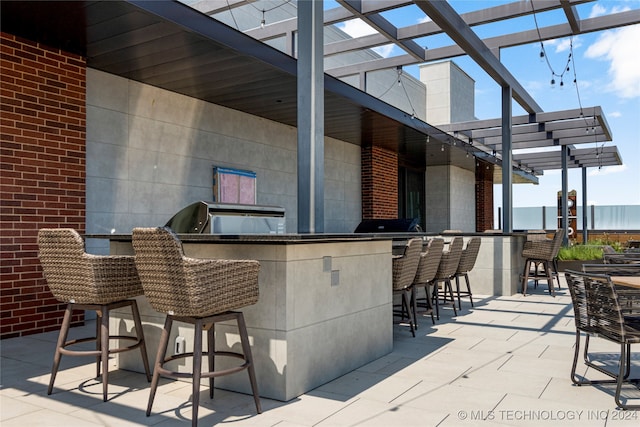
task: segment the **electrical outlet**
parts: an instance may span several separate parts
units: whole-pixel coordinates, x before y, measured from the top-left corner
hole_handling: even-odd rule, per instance
[[[174,355],[181,354],[185,353],[185,338],[181,336],[177,336],[175,340],[174,351]]]

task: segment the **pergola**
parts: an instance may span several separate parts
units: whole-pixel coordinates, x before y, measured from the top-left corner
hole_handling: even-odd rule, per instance
[[[367,73],[377,70],[431,62],[468,54],[502,89],[502,117],[491,120],[482,120],[437,126],[452,136],[449,141],[459,140],[464,148],[480,158],[492,160],[501,166],[501,179],[495,180],[503,184],[503,231],[512,232],[512,213],[511,186],[513,182],[513,171],[527,179],[532,175],[541,175],[544,170],[563,169],[562,187],[563,201],[567,199],[567,168],[581,167],[583,171],[583,193],[586,206],[586,167],[619,165],[623,163],[615,146],[597,148],[575,149],[576,144],[611,142],[612,136],[602,109],[598,106],[566,111],[544,112],[534,99],[500,61],[500,49],[640,23],[640,9],[630,10],[587,19],[580,18],[576,6],[594,0],[540,0],[518,1],[460,14],[447,2],[420,0],[405,1],[389,0],[336,0],[340,7],[324,11],[321,25],[306,21],[303,27],[296,17],[264,25],[264,11],[262,26],[244,32],[261,41],[285,36],[291,56],[305,47],[301,42],[296,45],[295,34],[309,28],[320,32],[322,25],[330,25],[358,18],[376,30],[376,34],[325,44],[322,52],[326,57],[393,43],[406,54],[324,69],[326,73],[338,77],[358,75],[361,89],[366,89]],[[564,23],[482,39],[473,31],[473,27],[555,10],[561,9],[565,19]],[[194,3],[193,7],[211,16],[238,7],[246,7],[251,1],[234,0],[216,1],[205,0]],[[404,27],[397,27],[384,16],[385,12],[400,8],[424,14],[424,22]],[[454,43],[433,49],[424,46],[424,38],[445,32]],[[522,116],[512,116],[512,98],[529,114]],[[567,203],[563,203],[563,228],[567,229]],[[545,148],[546,150],[519,154],[513,150]]]
[[[573,148],[580,143],[612,141],[612,136],[600,107],[546,113],[499,60],[499,49],[640,23],[640,8],[582,20],[575,7],[592,0],[544,0],[518,1],[459,15],[446,1],[338,0],[340,7],[323,12],[320,1],[298,1],[298,17],[241,32],[213,19],[209,15],[250,6],[251,0],[210,0],[186,4],[170,1],[64,1],[30,2],[4,0],[2,4],[2,29],[6,31],[86,56],[87,66],[299,128],[299,194],[311,195],[298,198],[299,232],[322,231],[323,213],[322,138],[326,135],[355,144],[376,144],[424,158],[429,139],[453,152],[466,152],[502,168],[504,232],[511,231],[511,187],[514,176],[534,182],[543,170],[557,168],[603,166],[622,163],[616,149],[610,146],[596,153]],[[367,72],[452,58],[468,54],[502,89],[502,118],[435,127],[364,92]],[[475,34],[472,27],[562,9],[566,23],[483,39]],[[389,44],[395,44],[407,54],[325,69],[322,57]],[[322,27],[356,18],[361,19],[376,29],[376,34],[322,45]],[[404,7],[429,18],[426,22],[405,27],[394,26],[383,14]],[[451,37],[451,45],[430,49],[424,48],[421,38],[444,33]],[[560,154],[542,156],[513,153],[514,148],[555,147]],[[282,52],[260,42],[283,36],[288,50]],[[353,87],[339,78],[359,75],[362,87]],[[528,114],[513,117],[512,99],[522,106]],[[301,52],[296,60],[293,52]]]

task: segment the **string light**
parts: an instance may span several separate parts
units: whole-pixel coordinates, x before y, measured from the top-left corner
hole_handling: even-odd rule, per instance
[[[402,83],[401,77],[403,72],[402,70],[402,66],[398,66],[396,69],[397,73],[397,79],[394,80],[394,83],[391,83],[390,85],[381,95],[377,96],[378,99],[382,99],[395,85],[394,84],[396,81],[398,86],[402,88],[411,109],[411,114],[410,119],[414,120],[417,116],[416,112],[412,104],[405,87]]]
[[[569,63],[571,63],[573,51],[572,50],[572,37],[571,40],[571,49],[567,59],[567,63],[563,69],[562,73],[556,73],[552,66],[550,62],[544,46],[538,24],[536,15],[536,11],[532,0],[530,0],[531,6],[533,12],[533,16],[536,29],[540,42],[541,50],[539,55],[542,61],[546,61],[548,67],[551,72],[552,76],[550,83],[553,87],[556,82],[555,78],[558,77],[560,81],[559,83],[560,87],[564,87],[564,76],[566,72],[570,71]]]
[[[575,58],[573,50],[573,37],[569,37],[569,52],[566,64],[561,74],[559,74],[554,71],[547,56],[539,28],[536,16],[536,11],[532,0],[529,0],[532,8],[534,20],[540,43],[541,49],[539,56],[541,61],[546,61],[548,67],[552,74],[551,83],[552,87],[555,83],[555,78],[560,77],[560,87],[564,87],[564,75],[573,68],[573,82],[576,92],[580,113],[579,117],[583,119],[585,123],[585,134],[589,134],[593,132],[595,140],[595,153],[599,163],[601,163],[600,154],[603,150],[606,141],[602,141],[602,147],[598,148],[596,125],[598,124],[594,110],[593,118],[591,123],[584,114],[577,77]],[[603,166],[600,164],[599,169]]]
[[[265,13],[274,10],[283,6],[289,3],[290,3],[291,0],[282,0],[282,3],[277,5],[270,8],[264,8],[264,5],[261,9],[256,6],[251,2],[252,3],[249,3],[254,9],[262,13],[262,18],[260,24],[260,28],[263,30],[266,24],[266,20]],[[231,12],[231,8],[229,4],[228,0],[227,0],[227,4],[229,8],[230,13]],[[234,20],[235,22],[235,17]]]

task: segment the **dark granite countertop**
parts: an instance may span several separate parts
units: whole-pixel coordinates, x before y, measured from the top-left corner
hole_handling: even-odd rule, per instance
[[[267,244],[290,244],[327,243],[357,241],[390,240],[399,239],[405,239],[409,237],[414,237],[416,233],[407,233],[403,235],[393,234],[362,234],[346,233],[342,234],[338,233],[296,234],[291,233],[285,234],[189,234],[177,234],[181,241],[185,243],[210,243]],[[111,241],[131,241],[131,234],[88,234],[84,237],[92,239],[107,239]]]
[[[177,234],[184,243],[228,243],[251,244],[259,243],[264,244],[284,244],[331,243],[336,242],[359,241],[387,240],[402,241],[415,237],[422,237],[426,239],[437,236],[451,236],[455,235],[470,236],[502,236],[502,233],[443,233],[421,232],[408,232],[404,233],[315,233],[311,234],[298,233],[276,234],[190,234]],[[126,242],[131,241],[131,234],[88,234],[84,237],[91,239],[106,239],[112,241],[121,241]],[[527,234],[520,232],[514,232],[506,236]]]

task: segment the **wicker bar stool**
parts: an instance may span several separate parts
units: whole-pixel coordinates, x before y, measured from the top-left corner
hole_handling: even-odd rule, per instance
[[[433,284],[443,252],[444,244],[444,239],[440,238],[434,238],[429,241],[427,248],[420,255],[420,260],[417,273],[413,284],[416,302],[417,306],[425,308],[427,313],[430,314],[433,324],[435,324],[435,320],[433,306],[431,298],[432,293],[430,289]],[[422,298],[418,298],[417,293],[418,287],[423,287],[425,295],[425,302],[421,303]]]
[[[394,256],[392,260],[392,291],[396,294],[401,294],[403,308],[399,313],[404,314],[406,309],[409,319],[409,325],[413,337],[415,337],[415,329],[417,328],[416,319],[416,310],[413,286],[414,279],[418,268],[422,246],[422,238],[415,238],[408,241],[403,255]]]
[[[107,401],[109,355],[139,348],[141,353],[147,380],[151,381],[150,372],[142,326],[136,301],[130,298],[144,294],[135,266],[134,256],[100,256],[85,253],[83,238],[73,229],[61,228],[59,229],[41,229],[38,233],[39,256],[48,286],[56,299],[67,304],[57,343],[47,394],[51,394],[62,356],[96,356],[96,377],[100,377],[102,369],[103,400]],[[96,336],[71,340],[67,339],[72,317],[73,310],[93,310],[97,313]],[[136,336],[109,335],[109,310],[126,306],[131,306]],[[66,347],[89,341],[96,341],[96,350],[71,350]],[[110,338],[135,342],[131,345],[118,348],[109,348]]]
[[[167,314],[157,353],[146,416],[150,415],[160,376],[172,378],[190,378],[192,382],[192,426],[197,426],[201,378],[209,378],[209,396],[213,398],[214,378],[247,369],[257,412],[261,414],[261,407],[251,351],[246,326],[242,312],[231,311],[254,304],[258,301],[258,276],[260,265],[258,261],[250,260],[196,259],[185,256],[179,238],[170,229],[166,228],[134,228],[132,238],[136,263],[145,293],[152,307],[157,311]],[[194,351],[170,356],[166,355],[171,328],[174,321],[194,324]],[[235,352],[215,350],[215,323],[235,320],[238,326],[243,354]],[[171,371],[163,366],[168,362],[189,357],[193,359],[193,368],[191,373]],[[228,357],[241,359],[242,363],[226,369],[213,370],[215,356]],[[207,351],[202,351],[202,332],[207,331]],[[203,356],[207,357],[209,370],[203,373],[201,369]]]
[[[481,243],[481,237],[472,237],[468,242],[466,247],[463,249],[459,263],[455,274],[456,290],[458,301],[458,308],[461,309],[461,296],[469,296],[471,306],[473,307],[472,291],[471,291],[468,272],[472,270],[476,262]],[[465,280],[466,290],[460,290],[460,277],[464,277]]]
[[[550,294],[555,297],[552,268],[554,260],[557,256],[564,236],[564,229],[557,229],[553,239],[535,240],[529,240],[525,242],[522,252],[522,257],[526,259],[524,271],[522,277],[522,292],[525,296],[531,272],[531,267],[534,266],[534,273],[533,278],[536,282],[541,279],[546,280]],[[544,272],[544,276],[537,274],[537,267],[538,263],[542,265]]]
[[[457,236],[451,240],[448,251],[444,251],[437,270],[436,275],[433,281],[434,283],[433,301],[435,302],[436,312],[436,317],[439,321],[439,283],[442,282],[443,301],[447,302],[447,296],[451,299],[454,315],[458,315],[452,289],[451,280],[455,275],[462,254],[463,242],[463,237]]]

